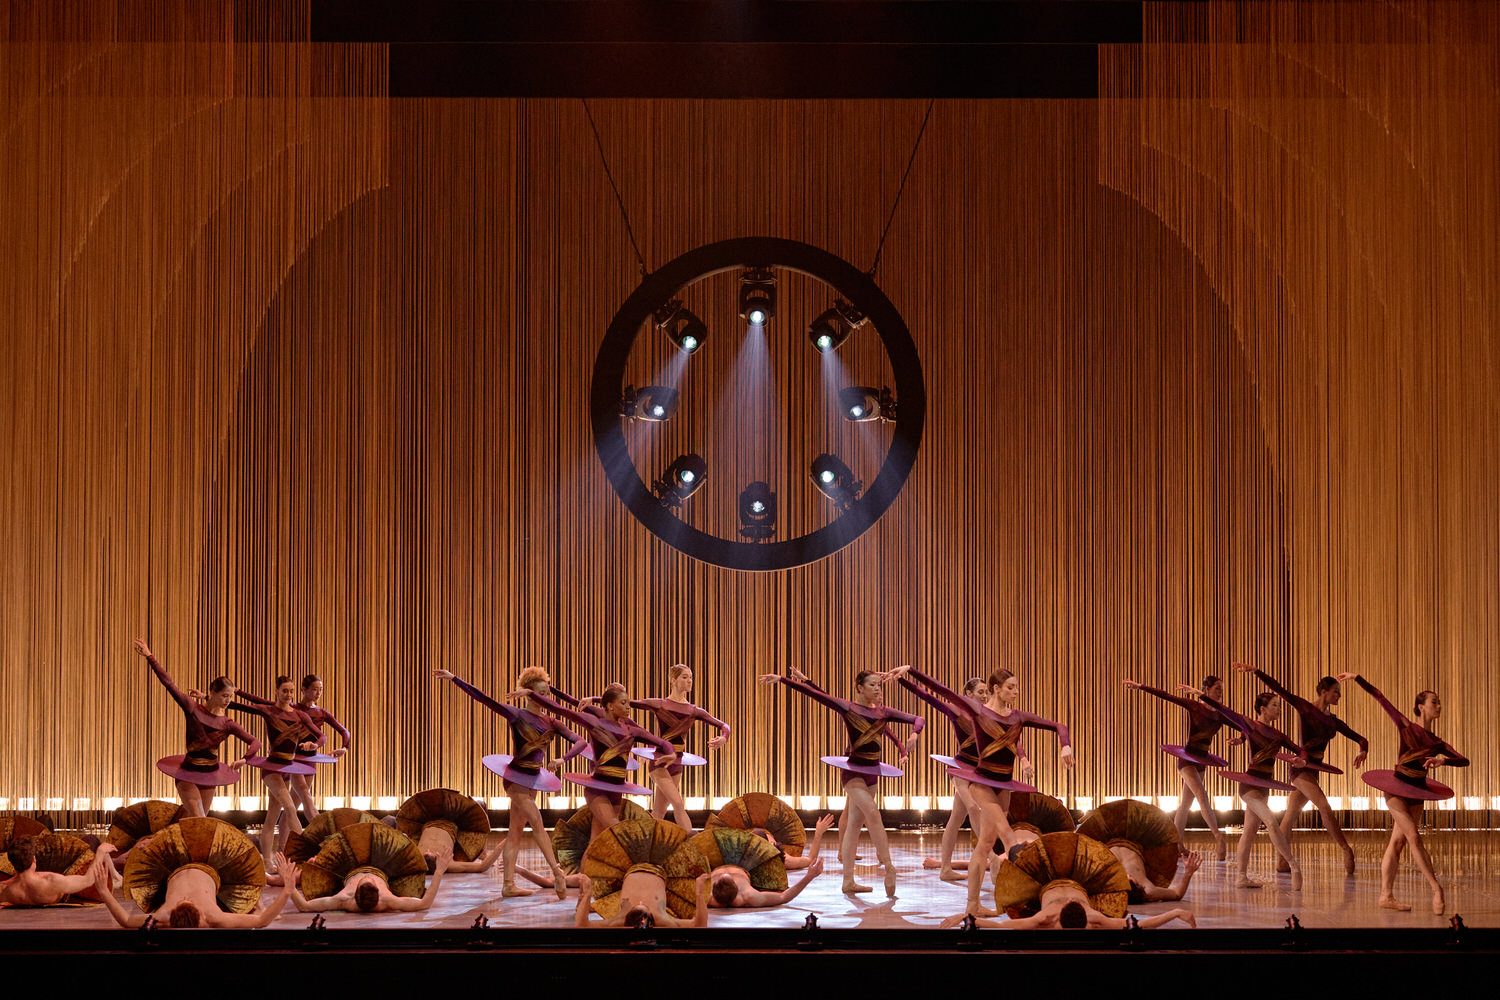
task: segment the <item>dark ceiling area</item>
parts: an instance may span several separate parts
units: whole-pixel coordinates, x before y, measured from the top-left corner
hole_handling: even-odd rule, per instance
[[[729,3],[718,0],[560,0],[556,2],[510,3],[440,0],[415,5],[406,0],[315,0],[310,31],[314,42],[373,42],[389,44],[391,97],[576,97],[751,99],[838,98],[1091,98],[1097,96],[1097,45],[1141,41],[1141,3],[1116,0],[1013,0],[1009,2],[834,0]]]

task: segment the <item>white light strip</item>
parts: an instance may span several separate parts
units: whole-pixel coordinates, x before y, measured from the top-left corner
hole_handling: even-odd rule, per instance
[[[706,797],[700,796],[695,797],[685,797],[684,802],[686,809],[692,811],[701,811],[707,808],[707,802]]]
[[[821,796],[800,796],[800,808],[805,811],[815,811],[821,808],[822,802]]]

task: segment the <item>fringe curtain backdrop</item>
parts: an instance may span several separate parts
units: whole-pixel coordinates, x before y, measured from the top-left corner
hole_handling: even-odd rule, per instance
[[[594,355],[607,322],[639,278],[626,234],[577,101],[390,99],[384,46],[307,44],[307,7],[160,2],[7,7],[0,64],[0,460],[9,471],[0,512],[0,795],[8,804],[173,794],[151,762],[182,747],[179,713],[130,648],[142,634],[184,687],[223,675],[267,695],[277,674],[324,676],[324,704],[356,732],[354,753],[319,776],[320,795],[402,796],[433,784],[502,795],[478,757],[508,746],[504,725],[429,674],[443,666],[497,694],[533,663],[579,694],[619,678],[636,694],[662,696],[671,662],[695,667],[697,701],[735,727],[731,743],[685,779],[688,796],[839,794],[834,773],[816,759],[845,745],[831,712],[754,678],[795,665],[840,693],[858,669],[912,662],[953,684],[1001,665],[1020,674],[1023,706],[1071,725],[1080,766],[1061,772],[1050,736],[1030,737],[1043,789],[1069,798],[1177,794],[1176,773],[1155,747],[1185,734],[1181,711],[1122,689],[1124,676],[1168,687],[1249,660],[1308,694],[1323,673],[1362,671],[1401,705],[1429,686],[1447,700],[1440,728],[1476,765],[1442,775],[1464,796],[1500,796],[1500,765],[1484,737],[1497,694],[1497,324],[1500,121],[1497,7],[1474,4],[1148,4],[1144,45],[1101,49],[1099,101],[938,101],[883,253],[879,280],[913,330],[928,381],[928,427],[914,475],[870,535],[813,567],[761,577],[697,565],[649,536],[612,495],[594,456],[586,408]],[[649,267],[709,241],[754,233],[805,240],[869,267],[922,117],[925,102],[606,100],[591,107]],[[762,349],[741,339],[730,276],[692,290],[712,338],[689,364],[678,419],[628,433],[644,476],[691,447],[710,460],[710,480],[683,516],[729,533],[738,489],[762,477],[779,492],[784,536],[827,521],[804,470],[832,440],[860,473],[874,468],[887,437],[837,420],[803,330],[827,292],[790,278]],[[891,796],[951,795],[928,751],[951,751],[948,727],[935,719]],[[1393,726],[1353,688],[1340,709],[1372,742],[1372,767],[1394,760]],[[888,363],[867,333],[845,347],[841,377],[889,379]],[[645,383],[674,361],[660,338],[644,338],[631,362]],[[1350,774],[1324,782],[1331,796],[1366,794]],[[1248,708],[1256,687],[1236,674],[1230,702]],[[236,793],[263,794],[249,772]]]

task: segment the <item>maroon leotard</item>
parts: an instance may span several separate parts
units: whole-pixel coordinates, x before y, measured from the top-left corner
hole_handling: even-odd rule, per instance
[[[229,704],[229,708],[253,714],[262,718],[266,724],[269,747],[264,757],[272,764],[294,764],[297,751],[302,742],[312,742],[318,746],[324,745],[327,738],[309,716],[294,704],[284,711],[278,712],[274,707],[274,702],[240,690],[236,695],[241,701]]]
[[[253,755],[259,749],[260,741],[252,736],[231,717],[215,715],[179,689],[154,656],[147,656],[148,665],[182,711],[185,722],[185,756],[181,766],[186,770],[204,773],[216,771],[219,767],[218,747],[232,735],[247,743],[246,756]]]
[[[1341,733],[1357,743],[1362,753],[1368,751],[1368,741],[1337,717],[1321,709],[1314,703],[1298,697],[1262,670],[1257,669],[1254,673],[1263,683],[1296,710],[1301,721],[1300,735],[1305,758],[1309,763],[1322,763],[1328,746],[1334,736]],[[1294,782],[1300,778],[1310,778],[1316,782],[1319,773],[1316,769],[1292,767],[1289,779]]]
[[[1212,762],[1208,758],[1221,759],[1210,750],[1213,740],[1225,723],[1224,717],[1210,705],[1196,698],[1189,700],[1151,686],[1142,685],[1137,689],[1179,706],[1189,712],[1190,730],[1182,749],[1191,754],[1206,758],[1196,765],[1201,768]],[[1179,766],[1195,766],[1193,761],[1183,760]]]
[[[955,759],[966,766],[976,767],[979,763],[976,747],[974,714],[954,707],[962,697],[972,708],[980,707],[976,701],[953,691],[931,677],[915,669],[911,669],[897,678],[898,684],[915,695],[946,717],[952,726],[958,743]]]
[[[480,690],[455,676],[451,681],[467,695],[506,720],[512,736],[512,759],[509,766],[525,774],[534,775],[540,772],[545,762],[547,749],[555,736],[562,736],[575,746],[584,739],[555,719],[534,713],[522,708],[497,702]]]
[[[593,781],[620,787],[622,792],[650,794],[650,790],[627,781],[627,765],[631,750],[637,741],[651,744],[664,754],[676,752],[671,744],[628,719],[615,720],[566,707],[548,697],[529,692],[530,699],[551,713],[573,723],[588,733],[588,741],[580,740],[562,759],[567,761],[580,754],[585,747],[591,747],[594,754],[593,769],[588,777]],[[590,785],[575,778],[575,783]],[[607,787],[596,790],[609,791]]]
[[[786,686],[798,691],[838,713],[846,728],[850,742],[846,755],[850,764],[867,767],[878,766],[881,761],[881,737],[890,722],[913,725],[913,735],[920,733],[926,721],[921,717],[882,706],[861,706],[852,701],[829,694],[813,684],[797,681],[787,676],[778,676],[777,680]],[[851,771],[846,773],[847,777],[860,777],[869,786],[876,785],[877,777]]]
[[[1277,751],[1282,748],[1299,757],[1303,756],[1303,748],[1276,728],[1240,715],[1224,705],[1205,695],[1204,702],[1218,711],[1227,722],[1240,730],[1245,736],[1251,752],[1251,762],[1245,772],[1252,778],[1275,783],[1273,787],[1284,787],[1274,777],[1274,771],[1277,760]],[[1241,781],[1241,794],[1248,787],[1262,788],[1267,786]]]
[[[1400,744],[1400,755],[1393,771],[1396,781],[1424,791],[1429,785],[1427,770],[1422,763],[1430,757],[1441,755],[1447,758],[1447,766],[1462,767],[1469,766],[1470,761],[1435,734],[1425,728],[1420,722],[1408,717],[1388,701],[1382,693],[1361,676],[1355,676],[1356,682],[1375,699],[1397,725]],[[1389,794],[1399,795],[1399,785],[1389,788],[1373,785]]]
[[[675,702],[665,699],[632,699],[631,706],[649,710],[654,714],[659,735],[673,745],[679,759],[667,767],[668,773],[673,776],[680,775],[684,769],[679,757],[686,749],[686,734],[695,722],[700,721],[717,728],[721,733],[729,730],[727,725],[696,705]]]
[[[305,706],[299,703],[293,706],[307,715],[314,725],[316,733],[321,734],[324,724],[330,727],[342,738],[342,748],[346,751],[352,748],[352,733],[335,718],[331,713],[319,706]],[[309,755],[313,752],[299,750],[298,755]]]
[[[1070,746],[1070,732],[1064,724],[1017,709],[1003,717],[984,705],[974,705],[971,711],[975,728],[975,751],[979,761],[973,770],[980,778],[1006,783],[1014,781],[1014,765],[1023,729],[1030,728],[1051,731],[1057,734],[1061,748]],[[962,711],[966,708],[966,702],[954,702],[955,707]]]

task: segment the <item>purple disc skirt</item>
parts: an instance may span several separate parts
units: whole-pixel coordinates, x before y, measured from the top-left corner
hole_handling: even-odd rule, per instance
[[[1161,750],[1183,761],[1203,767],[1225,767],[1229,765],[1228,760],[1210,752],[1197,753],[1178,745],[1160,745]]]
[[[553,792],[561,790],[563,782],[557,775],[544,768],[534,774],[526,773],[510,766],[514,758],[508,754],[493,754],[482,757],[482,763],[486,769],[500,776],[505,780],[536,791]]]
[[[275,761],[265,757],[249,757],[246,762],[248,765],[266,772],[290,775],[311,775],[316,773],[316,768],[311,764],[306,764],[295,761],[285,762]]]
[[[240,780],[241,772],[221,762],[214,771],[201,771],[188,768],[184,766],[185,755],[180,754],[162,758],[156,762],[156,768],[163,773],[177,780],[181,780],[202,787],[216,787],[236,784]]]
[[[320,753],[304,754],[299,752],[296,757],[296,761],[300,763],[313,764],[317,764],[336,763],[340,758],[331,755]]]
[[[1332,774],[1340,774],[1344,773],[1341,769],[1335,766],[1315,761],[1307,761],[1306,763],[1291,768],[1292,776],[1296,776],[1298,772],[1313,771]],[[1286,753],[1277,753],[1277,759],[1290,764],[1297,759],[1294,755]]]
[[[850,762],[848,756],[822,756],[821,761],[844,771],[860,775],[868,778],[891,777],[899,777],[905,773],[900,769],[882,762],[871,765]]]
[[[1393,770],[1371,770],[1363,773],[1362,778],[1365,783],[1391,797],[1422,801],[1441,801],[1453,797],[1456,793],[1449,787],[1428,777],[1425,787],[1412,784],[1399,777]]]
[[[696,766],[706,764],[706,758],[689,752],[684,751],[677,754],[677,763],[686,766]],[[638,747],[631,750],[634,755],[653,762],[658,754],[655,747]]]
[[[971,768],[962,766],[952,766],[947,769],[950,776],[1000,790],[1027,792],[1037,792],[1037,788],[1023,782],[1012,780],[1004,780],[983,775]]]
[[[929,758],[949,768],[961,766],[957,758],[951,756],[939,754],[929,754]]]
[[[652,790],[637,784],[628,782],[618,783],[611,782],[596,778],[590,774],[580,773],[568,773],[561,776],[563,779],[591,790],[617,794],[652,795]]]
[[[1292,785],[1272,778],[1267,778],[1243,772],[1227,771],[1220,771],[1219,776],[1239,783],[1243,786],[1248,786],[1292,792],[1297,790]]]

